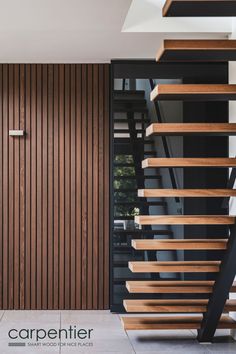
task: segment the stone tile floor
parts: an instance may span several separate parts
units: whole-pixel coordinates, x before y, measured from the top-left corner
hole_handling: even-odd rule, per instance
[[[3,354],[25,353],[23,354],[46,353],[111,353],[129,354],[134,353],[140,354],[144,353],[169,354],[193,354],[197,353],[214,354],[231,354],[236,353],[236,342],[229,335],[229,331],[217,331],[215,339],[213,344],[199,344],[196,339],[196,331],[185,330],[173,331],[130,331],[126,333],[123,329],[120,320],[120,315],[112,314],[108,311],[0,311],[0,353]],[[80,339],[69,339],[69,333],[73,336],[75,325],[77,330],[80,330]],[[65,329],[68,331],[61,331],[61,340],[57,337],[59,329]],[[42,338],[49,331],[51,338]],[[12,339],[8,336],[9,330],[11,335]],[[38,340],[35,339],[37,334]],[[68,330],[71,326],[70,332]]]

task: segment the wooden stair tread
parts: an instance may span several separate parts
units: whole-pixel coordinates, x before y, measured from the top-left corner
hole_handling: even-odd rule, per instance
[[[236,167],[236,158],[147,158],[142,161],[142,166],[143,168],[164,167]]]
[[[132,247],[137,250],[175,250],[179,249],[184,250],[194,250],[198,249],[207,250],[222,249],[222,250],[227,248],[227,239],[177,239],[173,240],[163,239],[160,240],[156,239],[148,239],[146,240],[142,239],[137,240],[133,239],[132,242]]]
[[[192,135],[196,134],[209,135],[236,135],[236,123],[153,123],[147,127],[146,132],[146,136],[157,135]]]
[[[143,272],[157,273],[162,272],[219,272],[220,261],[129,261],[128,264],[130,270],[135,273],[138,272],[142,273]]]
[[[209,16],[207,17],[222,16],[227,17],[236,16],[236,4],[234,0],[174,0],[166,0],[166,1],[163,7],[162,13],[164,17],[198,17],[198,16],[202,17]]]
[[[190,101],[202,99],[207,100],[236,100],[236,85],[234,84],[174,84],[161,84],[155,86],[150,95],[151,102],[156,99],[169,100],[192,100]]]
[[[163,313],[187,313],[191,312],[192,313],[196,313],[200,312],[201,313],[206,312],[209,299],[173,299],[169,300],[169,299],[165,300],[161,299],[141,300],[128,299],[130,300],[125,299],[123,302],[123,306],[127,312],[140,312]],[[224,308],[224,312],[232,311],[236,311],[236,300],[227,300]]]
[[[173,225],[178,224],[183,225],[194,224],[205,225],[209,224],[214,225],[220,224],[221,225],[231,225],[235,223],[235,217],[227,215],[140,215],[135,217],[135,223],[142,225],[160,225],[164,224]]]
[[[158,51],[156,58],[157,61],[229,61],[236,60],[236,40],[164,40],[162,45]]]
[[[188,294],[197,293],[211,293],[215,281],[207,281],[203,280],[199,281],[184,281],[180,280],[174,281],[162,281],[156,280],[158,281],[134,280],[130,281],[126,281],[126,287],[129,293],[160,293],[164,294],[169,293],[180,293],[184,294],[190,293]],[[236,281],[232,286],[230,292],[236,292]]]
[[[227,197],[236,196],[236,189],[141,189],[139,190],[138,191],[138,196],[141,197],[150,198],[155,197],[153,198],[160,197]]]
[[[178,316],[173,316],[139,317],[122,317],[121,320],[125,330],[154,330],[177,329],[175,330],[182,329],[200,329],[201,323],[203,317],[202,315],[190,316]],[[231,329],[236,328],[236,322],[230,316],[223,315],[220,320],[218,324],[217,328],[226,329]]]

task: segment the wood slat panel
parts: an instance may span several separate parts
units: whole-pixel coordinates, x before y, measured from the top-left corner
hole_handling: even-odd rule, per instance
[[[26,277],[25,270],[26,272],[25,263],[25,184],[25,141],[21,138],[19,142],[20,148],[20,176],[19,195],[20,193],[19,199],[20,221],[20,301],[20,309],[25,309],[25,281]],[[22,63],[20,66],[20,81],[19,85],[20,93],[20,107],[19,126],[20,130],[25,130],[25,109],[26,105],[25,98],[25,67]]]
[[[0,68],[0,206],[2,211],[0,215],[0,309],[105,309],[109,308],[109,165],[109,65],[99,64],[74,64],[70,65],[36,64],[29,65],[1,64]],[[8,133],[9,129],[24,129],[26,133],[25,137],[9,137]]]
[[[82,66],[77,64],[76,69],[76,116],[77,114],[76,121],[76,183],[77,187],[76,200],[76,236],[77,234],[76,243],[76,285],[77,283],[76,292],[76,308],[82,308],[82,295],[81,291],[82,277],[82,266],[81,262],[82,248],[82,227],[81,229],[82,215],[81,209],[82,207],[82,143],[81,145],[82,137],[82,109],[81,105],[82,95]]]
[[[19,219],[20,211],[19,195],[20,169],[20,159],[19,161],[20,156],[19,152],[20,152],[19,146],[20,142],[19,139],[15,139],[15,164],[14,168],[15,172],[15,184],[14,189],[15,187],[14,219],[14,223],[15,227],[14,232],[14,308],[18,310],[20,306],[19,301],[19,283],[20,279],[19,274],[20,269],[19,248],[20,242],[19,237],[20,223]],[[19,116],[19,107],[20,102],[19,99],[19,84],[20,80],[19,73],[20,75],[19,69],[19,65],[15,65],[14,68],[14,121],[15,129],[19,129],[20,125]]]
[[[13,310],[13,289],[14,279],[13,275],[14,245],[13,239],[14,233],[14,224],[10,220],[14,220],[14,209],[13,205],[14,201],[14,139],[9,139],[9,196],[9,261],[8,265],[9,269],[9,308]],[[14,126],[13,105],[14,100],[13,89],[14,82],[13,75],[13,65],[9,65],[9,72],[8,76],[9,84],[9,106],[8,110],[9,118],[9,127],[11,130]],[[26,282],[26,290],[28,287],[27,280]],[[28,256],[26,262],[26,264],[28,260]],[[27,304],[27,298],[26,301]]]
[[[54,226],[53,217],[53,203],[54,193],[53,186],[54,174],[53,167],[54,169],[53,162],[54,136],[54,127],[53,104],[53,65],[48,65],[48,235],[53,235],[53,224]],[[54,241],[52,237],[51,243],[48,239],[48,298],[47,309],[53,309],[53,258]]]
[[[53,76],[53,137],[54,141],[53,148],[53,229],[54,233],[53,252],[54,261],[53,264],[53,308],[58,310],[59,306],[59,210],[60,212],[59,205],[59,65],[54,65]]]
[[[8,215],[9,211],[9,198],[8,194],[9,184],[8,186],[9,180],[8,172],[9,154],[9,147],[8,132],[9,128],[8,105],[8,66],[3,64],[3,88],[2,97],[3,127],[3,179],[3,207],[2,211],[3,215],[3,272],[3,289],[2,287],[3,295],[3,308],[9,308],[8,279],[8,275],[9,271],[8,266],[8,246],[9,224],[9,219]]]
[[[42,308],[46,310],[48,303],[48,277],[47,279],[48,271],[48,209],[48,159],[49,155],[48,146],[49,141],[48,138],[48,84],[48,66],[43,64],[42,69],[42,117],[42,143],[44,148],[42,150]]]
[[[36,262],[36,308],[41,310],[42,306],[42,295],[41,297],[42,289],[42,274],[41,270],[42,264],[42,114],[41,110],[42,106],[42,99],[41,95],[42,91],[42,65],[38,64],[37,67],[37,79],[36,77],[37,82],[36,103],[37,107],[36,120],[37,127],[36,128],[36,140],[37,144],[36,149],[37,153],[36,176],[37,191],[36,198],[37,222],[36,220],[36,247],[37,251]]]
[[[30,295],[30,284],[31,278],[30,280],[31,262],[31,143],[32,139],[30,134],[27,134],[26,139],[27,141],[25,154],[26,164],[26,172],[25,176],[26,180],[26,194],[25,192],[26,198],[26,250],[25,254],[26,262],[26,280],[25,278],[26,283],[25,306],[26,309],[30,309],[30,304],[31,300]],[[31,92],[31,67],[27,65],[26,72],[26,97],[30,98]],[[31,105],[26,105],[25,125],[26,131],[32,133],[31,126],[31,113],[30,111]]]
[[[88,121],[87,127],[88,153],[88,190],[87,188],[88,194],[87,196],[88,200],[88,250],[89,258],[87,262],[88,268],[88,278],[87,287],[88,291],[87,300],[87,308],[92,310],[92,306],[93,298],[92,293],[88,290],[92,288],[92,282],[93,264],[92,260],[93,254],[93,239],[92,235],[93,215],[93,197],[92,195],[93,191],[92,186],[93,188],[93,175],[92,177],[93,169],[92,163],[93,153],[93,135],[89,132],[91,132],[93,128],[92,111],[93,106],[92,105],[92,98],[93,92],[92,88],[93,82],[92,77],[93,73],[92,70],[93,70],[92,66],[89,66],[87,76],[88,74],[88,88],[87,92],[88,108],[88,117],[87,121]]]
[[[93,286],[93,305],[95,308],[98,307],[98,288],[99,284],[98,273],[99,275],[98,268],[98,262],[99,252],[98,248],[99,244],[98,233],[98,207],[99,209],[98,200],[99,202],[98,195],[98,188],[99,166],[99,153],[98,149],[99,135],[98,129],[99,125],[99,113],[98,108],[99,110],[98,99],[98,91],[99,77],[98,64],[95,64],[93,68],[93,143],[94,147],[93,160],[94,173],[93,178],[93,207],[94,205],[93,214],[93,233],[95,236],[93,240],[93,259],[92,259],[94,279]]]
[[[64,134],[65,142],[65,147],[64,151],[65,161],[65,177],[63,185],[64,185],[65,201],[65,215],[64,213],[65,221],[65,241],[64,245],[65,251],[64,258],[65,256],[65,292],[64,291],[65,301],[65,309],[70,309],[70,291],[67,291],[66,289],[70,289],[70,255],[71,233],[70,217],[71,215],[71,207],[70,203],[71,197],[70,173],[71,161],[70,149],[71,135],[71,128],[70,105],[70,67],[67,63],[65,66],[65,76],[64,99],[64,124],[65,136]]]
[[[104,66],[99,65],[99,83],[98,81],[99,88],[98,101],[99,113],[98,111],[99,117],[99,145],[98,149],[99,157],[98,155],[99,167],[98,185],[99,191],[98,199],[99,201],[99,230],[99,258],[98,262],[99,276],[99,301],[98,306],[101,310],[103,306],[103,300],[104,278],[104,245],[103,247],[104,239],[104,224],[103,220],[104,214],[103,216],[104,200],[101,192],[104,181],[104,155],[102,149],[104,142],[104,116],[103,112],[104,108],[104,99],[103,95],[104,83]]]
[[[81,284],[82,288],[82,309],[86,309],[87,303],[87,251],[88,241],[87,218],[87,170],[88,166],[87,161],[87,123],[88,125],[87,116],[87,66],[83,64],[82,67],[82,98],[81,102],[82,110],[82,183],[81,181],[82,187],[82,205],[81,209],[82,213],[81,221],[82,233],[82,245],[81,249],[82,251],[81,255],[82,259],[82,265],[81,270],[82,280]]]
[[[64,72],[65,70],[64,65],[60,65],[59,70],[59,162],[59,198],[59,239],[60,237],[59,244],[60,244],[59,249],[59,308],[64,308],[65,306],[64,298],[65,288],[65,276],[64,271],[65,257],[64,259],[65,241],[64,239],[65,235],[65,196],[64,192],[65,170],[65,157],[64,153],[65,149],[65,135],[64,106],[64,99],[65,99],[64,95],[65,85]]]
[[[70,290],[71,288],[70,297],[70,309],[76,309],[76,283],[75,279],[76,269],[76,134],[75,136],[76,128],[76,111],[75,107],[76,99],[76,79],[75,75],[76,73],[75,69],[75,65],[71,65],[70,80],[70,95],[71,117],[71,168],[71,204],[70,206],[71,210],[70,214],[71,220],[70,219],[71,225],[71,243],[70,254],[71,260],[70,283]]]

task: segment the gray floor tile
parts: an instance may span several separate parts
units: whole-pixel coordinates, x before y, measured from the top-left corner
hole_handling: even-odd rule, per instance
[[[49,354],[59,354],[60,352],[60,350],[58,346],[57,350],[52,349],[38,348],[25,347],[19,348],[15,348],[4,346],[4,343],[0,342],[1,352],[1,354],[18,354],[18,353],[22,354],[26,353],[27,354]]]
[[[108,330],[122,330],[122,325],[120,319],[118,315],[114,314],[106,315],[108,314],[103,314],[100,312],[92,314],[90,313],[87,315],[83,313],[81,315],[79,312],[75,313],[70,313],[70,314],[62,312],[61,315],[61,324],[74,324],[88,327],[95,326],[97,331],[100,328]]]
[[[87,347],[86,349],[77,345],[76,347],[71,348],[67,346],[68,347],[62,347],[61,350],[61,354],[78,353],[87,353],[85,354],[92,353],[116,353],[125,354],[125,353],[129,354],[133,354],[135,353],[132,348],[132,347],[129,343],[122,340],[121,339],[117,340],[111,339],[113,340],[107,341],[99,341],[93,340],[93,346]]]
[[[174,351],[174,354],[209,354],[209,351],[206,350],[204,351],[198,349],[194,349],[190,347],[189,348],[178,350],[178,349]],[[168,354],[173,354],[173,350],[171,351],[164,351],[160,350],[157,349],[157,350],[148,351],[150,350],[141,351],[137,351],[134,353],[139,354],[154,353],[159,354],[163,354],[161,353]]]
[[[211,353],[223,353],[227,354],[236,353],[236,342],[232,337],[223,335],[221,336],[220,337],[219,335],[214,338],[213,342],[209,347],[210,354]]]
[[[118,315],[100,311],[94,311],[82,312],[78,311],[68,312],[63,311],[61,314],[61,328],[71,325],[76,325],[77,328],[94,329],[91,333],[91,339],[87,340],[80,341],[76,346],[69,347],[68,344],[61,348],[61,353],[77,352],[82,353],[84,352],[89,353],[125,353],[129,354],[134,353],[133,349],[127,336],[123,329]],[[86,352],[83,346],[85,343],[91,344],[86,347]]]
[[[60,310],[61,314],[64,316],[73,315],[71,316],[84,315],[88,316],[91,315],[105,315],[110,316],[113,314],[109,311],[111,310]]]
[[[231,354],[236,353],[236,343],[231,337],[227,336],[230,331],[221,330],[217,331],[214,343],[210,345],[199,344],[196,339],[197,332],[188,330],[170,331],[124,331],[120,320],[120,316],[116,314],[111,314],[110,311],[5,311],[4,314],[0,312],[0,335],[0,350],[1,354],[26,353],[41,353],[45,354],[50,353],[66,354],[75,352],[85,354],[93,353],[141,354],[147,353],[166,354],[209,354],[218,353]],[[41,328],[48,329],[53,328],[57,329],[62,328],[68,328],[70,325],[87,329],[92,328],[93,331],[90,339],[78,340],[61,338],[61,348],[58,340],[49,342],[57,344],[53,346],[28,347],[28,340],[25,340],[26,346],[14,348],[8,347],[9,339],[7,334],[9,329],[14,328]]]
[[[2,310],[0,312],[0,321],[1,321],[4,315],[4,312],[6,311]]]
[[[54,344],[49,346],[47,344],[49,341],[45,339],[41,341],[39,346],[32,346],[29,344],[35,344],[36,342],[35,337],[22,339],[20,338],[13,339],[9,338],[8,334],[9,330],[14,329],[18,331],[22,329],[26,329],[30,330],[37,329],[41,329],[48,330],[52,328],[59,330],[60,326],[60,311],[5,311],[4,315],[0,323],[0,342],[1,354],[16,353],[30,353],[28,354],[37,353],[59,353],[60,349],[59,344],[61,340],[50,340],[50,342]],[[7,344],[10,343],[25,343],[25,347],[11,347]]]
[[[94,349],[94,351],[90,351],[90,353],[107,354],[135,354],[135,352],[131,350],[129,351],[122,351],[124,350],[117,351],[113,351],[109,349],[108,351],[104,350],[100,350]],[[81,354],[88,354],[89,352],[88,350],[84,351],[78,350],[78,349],[75,351],[73,351],[78,353]],[[63,353],[70,353],[70,351],[63,351]]]
[[[167,354],[175,352],[176,353],[182,353],[187,354],[194,353],[206,353],[207,349],[198,343],[195,338],[195,334],[188,330],[182,330],[178,331],[129,331],[127,332],[135,352],[150,352],[163,353]]]
[[[31,323],[35,322],[46,323],[55,323],[60,322],[60,311],[50,311],[52,310],[46,311],[37,311],[31,310],[33,311],[25,310],[20,311],[12,310],[6,310],[3,317],[1,323],[9,322],[25,322],[29,321]]]
[[[228,329],[217,329],[215,333],[215,337],[221,336],[219,337],[226,336],[224,337],[230,336],[230,330]]]

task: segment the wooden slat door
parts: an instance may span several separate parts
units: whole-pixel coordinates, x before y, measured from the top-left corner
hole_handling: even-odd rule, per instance
[[[0,68],[0,309],[109,309],[109,65],[100,64],[44,65],[13,65],[2,64]],[[9,137],[9,129],[23,129],[27,134],[23,137]]]

